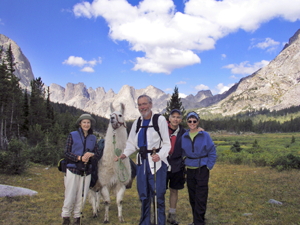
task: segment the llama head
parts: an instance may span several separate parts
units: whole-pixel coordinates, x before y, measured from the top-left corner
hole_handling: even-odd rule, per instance
[[[120,111],[116,111],[113,107],[111,103],[110,106],[111,111],[110,118],[110,123],[112,126],[114,130],[115,130],[121,126],[124,126],[125,128],[125,119],[123,115],[125,110],[125,107],[123,103],[120,103],[120,109],[121,107]]]

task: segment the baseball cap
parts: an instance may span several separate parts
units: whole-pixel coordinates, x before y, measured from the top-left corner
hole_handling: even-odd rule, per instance
[[[181,115],[182,115],[181,111],[178,109],[173,109],[172,111],[171,109],[170,115],[171,115],[176,112]]]

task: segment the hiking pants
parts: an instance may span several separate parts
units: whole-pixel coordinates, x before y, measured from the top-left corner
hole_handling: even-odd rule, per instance
[[[75,218],[81,217],[81,211],[83,211],[83,207],[89,190],[89,187],[91,179],[91,175],[86,176],[85,178],[84,197],[82,206],[82,192],[84,176],[82,176],[75,174],[71,172],[67,168],[66,173],[65,177],[64,175],[65,193],[65,197],[61,215],[63,217],[71,217],[72,210]]]
[[[208,195],[208,189],[209,173],[209,169],[205,166],[200,167],[202,168],[192,169],[187,169],[187,184],[190,204],[192,208],[193,218],[194,225],[204,225],[205,223],[205,217]]]
[[[139,196],[141,203],[141,216],[140,220],[139,225],[150,225],[151,217],[151,201],[153,204],[154,194],[154,176],[151,172],[148,161],[148,159],[144,159],[140,165],[137,165],[137,188]],[[165,200],[166,186],[167,166],[163,161],[160,169],[156,171],[156,187],[157,205],[158,225],[165,225],[166,221],[165,212]]]

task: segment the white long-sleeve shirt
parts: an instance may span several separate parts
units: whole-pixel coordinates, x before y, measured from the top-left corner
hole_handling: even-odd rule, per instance
[[[161,167],[161,163],[162,161],[168,165],[167,157],[171,147],[168,130],[168,125],[166,120],[163,116],[159,116],[158,119],[158,125],[162,140],[161,140],[159,135],[157,131],[152,127],[148,127],[146,135],[147,135],[147,149],[149,150],[161,148],[159,152],[157,153],[160,157],[160,161],[156,162],[156,170],[157,170]],[[130,131],[128,139],[126,143],[126,146],[124,150],[124,154],[128,157],[136,151],[139,150],[138,143],[138,136],[141,129],[136,133],[137,122],[138,120],[137,118],[132,125],[131,131]],[[150,153],[148,153],[148,159],[150,167],[152,174],[154,174],[154,163],[152,160]],[[150,122],[148,126],[152,126],[153,125],[152,121],[154,113],[152,116]],[[138,160],[139,154],[137,154],[137,162]],[[141,124],[143,124],[143,120],[142,118]],[[142,159],[141,162],[142,164]]]

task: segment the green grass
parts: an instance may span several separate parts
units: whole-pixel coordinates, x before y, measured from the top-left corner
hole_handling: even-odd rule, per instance
[[[232,165],[217,163],[211,173],[210,185],[207,216],[207,224],[236,224],[267,225],[300,224],[300,220],[299,216],[300,210],[300,171],[296,170],[278,172],[272,169],[264,167],[251,167],[243,165]],[[0,175],[0,183],[10,185],[23,187],[32,189],[38,192],[37,196],[8,197],[0,198],[0,224],[8,225],[29,224],[37,225],[46,224],[61,224],[60,214],[64,196],[63,179],[63,175],[54,167],[48,169],[44,166],[35,164],[31,166],[26,174],[19,176],[12,176]],[[140,205],[136,189],[136,184],[134,183],[132,189],[126,190],[124,201],[124,207],[123,211],[126,224],[138,224],[140,211],[139,207]],[[177,209],[178,218],[182,225],[187,224],[192,221],[191,209],[189,203],[187,189],[185,188],[178,193],[180,198]],[[98,218],[92,218],[92,212],[91,205],[87,202],[83,213],[84,217],[83,222],[90,225],[102,223],[103,217],[103,205],[101,205],[101,211]],[[110,224],[119,224],[117,217],[117,210],[114,197],[112,197],[112,202],[110,212]],[[274,199],[282,202],[284,204],[280,206],[268,203],[268,199]],[[167,190],[166,199],[167,204],[169,193]]]
[[[251,164],[234,165],[222,162],[219,159],[211,173],[207,215],[207,225],[288,225],[300,225],[300,170],[290,170],[279,172],[275,169],[271,169],[267,166],[263,167],[255,167]],[[59,172],[56,167],[49,167],[37,164],[32,164],[23,175],[6,175],[0,174],[0,184],[29,188],[38,192],[36,196],[5,197],[0,199],[0,224],[7,225],[21,225],[25,224],[40,225],[54,225],[61,224],[62,220],[60,216],[64,197],[63,173]],[[273,156],[290,153],[300,156],[300,133],[260,134],[224,134],[212,133],[211,135],[217,147],[218,154],[230,153],[230,147],[235,141],[239,141],[243,149],[250,149],[255,139],[264,151],[259,156],[268,158],[271,162]],[[123,206],[123,214],[126,222],[122,225],[138,225],[140,214],[140,204],[137,193],[135,180],[131,189],[126,190]],[[178,219],[181,225],[186,225],[192,221],[192,216],[188,198],[187,187],[179,192],[179,200],[177,208]],[[83,212],[84,216],[83,221],[85,225],[103,224],[104,207],[101,203],[99,218],[92,218],[92,212],[91,205],[87,202]],[[110,213],[110,225],[119,224],[117,216],[117,209],[114,196],[113,195]],[[280,206],[268,203],[268,199],[276,199],[284,204]],[[166,199],[166,212],[168,209],[169,192],[167,190]],[[296,143],[290,144],[293,135]],[[240,156],[250,156],[244,152]]]
[[[294,165],[290,159],[290,161],[282,162],[282,157],[286,158],[287,155],[292,154],[300,164],[300,133],[286,133],[258,134],[252,133],[242,134],[238,135],[233,133],[217,133],[211,133],[211,135],[217,148],[218,160],[219,162],[223,162],[235,164],[241,164],[253,166],[273,166],[280,170],[288,169],[295,166],[295,162]],[[230,149],[236,141],[238,141],[242,150],[241,152],[237,153],[233,153]],[[252,148],[256,139],[259,148]],[[295,141],[292,143],[293,136]],[[278,165],[279,161],[282,164]],[[300,168],[300,165],[297,167]]]

